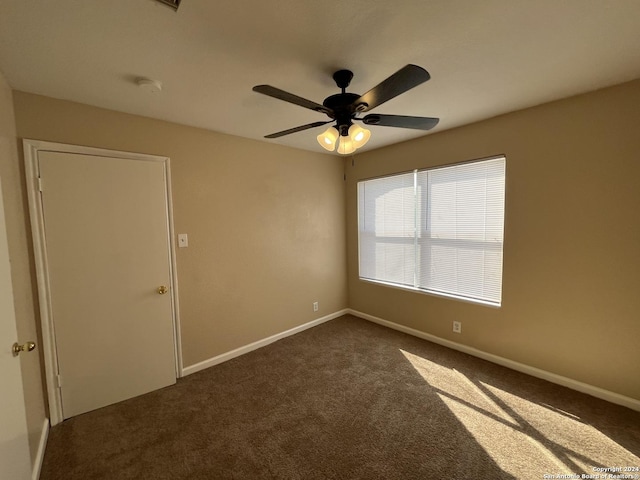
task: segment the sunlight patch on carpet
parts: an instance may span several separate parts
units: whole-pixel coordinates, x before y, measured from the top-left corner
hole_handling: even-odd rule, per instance
[[[452,368],[448,368],[405,351],[400,351],[466,429],[501,469],[521,479],[530,474],[533,468],[554,475],[588,474],[593,473],[593,468],[609,465],[639,465],[640,459],[577,416],[548,404],[538,404],[496,387]]]
[[[640,459],[608,436],[577,416],[548,404],[539,404],[531,402],[511,393],[483,382],[483,386],[503,404],[505,409],[513,409],[529,427],[550,441],[562,447],[567,456],[577,459],[576,463],[587,467],[586,473],[593,473],[592,467],[596,466],[617,465],[628,465],[630,461],[635,461],[634,465],[640,464]]]

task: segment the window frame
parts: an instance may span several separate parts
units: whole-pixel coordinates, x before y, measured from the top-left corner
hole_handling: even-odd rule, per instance
[[[363,282],[426,295],[457,300],[463,302],[495,308],[500,308],[504,302],[503,296],[504,278],[504,251],[506,224],[506,206],[507,186],[506,182],[507,166],[507,157],[504,153],[476,159],[433,166],[426,168],[420,168],[360,179],[356,183],[357,225],[358,279]],[[500,270],[500,301],[493,301],[458,293],[452,293],[432,288],[415,286],[420,282],[415,282],[411,285],[361,276],[361,269],[362,262],[361,253],[361,237],[362,233],[361,226],[361,207],[360,184],[368,181],[393,177],[412,173],[417,177],[420,172],[424,172],[465,165],[486,162],[493,160],[504,160],[504,183],[502,213],[502,240],[500,244],[501,257]],[[416,225],[413,241],[417,243],[420,236],[427,228],[427,221],[426,217],[424,225]],[[456,243],[462,240],[451,239],[445,241]],[[431,213],[431,209],[428,205],[426,209],[428,217]],[[414,262],[414,268],[419,271],[419,266]],[[429,199],[429,192],[422,195]],[[488,240],[479,240],[477,242],[484,243]],[[415,206],[417,217],[419,208]],[[468,241],[475,242],[473,239]]]

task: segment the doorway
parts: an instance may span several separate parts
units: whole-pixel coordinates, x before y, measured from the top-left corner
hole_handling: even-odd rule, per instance
[[[25,140],[25,161],[43,333],[46,375],[52,426],[70,417],[174,384],[181,369],[180,364],[174,241],[171,210],[169,158],[163,157]]]

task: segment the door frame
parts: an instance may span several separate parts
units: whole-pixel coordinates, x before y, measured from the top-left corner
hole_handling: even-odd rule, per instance
[[[45,238],[43,209],[41,200],[38,161],[38,155],[40,151],[78,154],[163,163],[165,173],[165,184],[167,203],[166,207],[170,261],[170,286],[176,378],[181,378],[182,362],[178,294],[178,283],[176,265],[176,251],[172,203],[170,161],[169,157],[127,152],[29,139],[23,139],[26,183],[33,242],[42,332],[46,382],[51,426],[55,425],[63,421],[62,398],[58,382],[59,376],[55,331],[53,321],[49,275]]]

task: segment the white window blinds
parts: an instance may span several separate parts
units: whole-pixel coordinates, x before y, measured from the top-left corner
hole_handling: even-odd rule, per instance
[[[492,159],[362,181],[358,183],[359,261],[360,278],[500,306],[502,285],[502,254],[504,221],[505,157]]]

